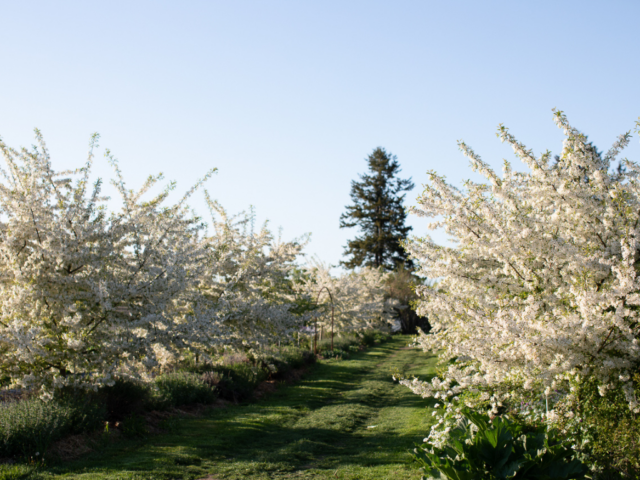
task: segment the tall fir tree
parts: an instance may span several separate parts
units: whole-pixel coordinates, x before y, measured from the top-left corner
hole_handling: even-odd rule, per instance
[[[348,241],[344,254],[351,257],[340,264],[348,268],[365,266],[382,267],[388,270],[394,270],[402,266],[411,269],[412,265],[401,245],[402,240],[406,239],[411,227],[405,224],[407,214],[403,206],[404,193],[413,189],[414,185],[410,179],[400,179],[396,177],[401,170],[396,157],[379,146],[367,158],[369,173],[360,176],[360,181],[352,181],[350,194],[353,204],[346,207],[347,211],[340,216],[340,228],[358,227],[361,232],[360,236]]]

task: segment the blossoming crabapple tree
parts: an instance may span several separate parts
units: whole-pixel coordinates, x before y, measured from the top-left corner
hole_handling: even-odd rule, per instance
[[[387,274],[382,270],[368,267],[344,273],[336,277],[331,275],[329,266],[319,262],[313,262],[307,269],[307,274],[298,286],[301,292],[317,301],[320,308],[312,312],[314,327],[329,332],[331,328],[331,302],[333,302],[334,314],[334,333],[347,333],[360,331],[371,328],[386,328],[391,321],[388,307],[385,302],[385,281]]]
[[[464,143],[458,144],[474,170],[485,177],[486,183],[465,182],[465,190],[456,189],[435,172],[429,172],[430,179],[413,212],[434,219],[429,228],[442,228],[456,241],[456,246],[440,246],[427,237],[410,241],[407,247],[420,266],[419,276],[440,280],[435,287],[419,287],[419,314],[428,315],[434,331],[431,335],[420,334],[416,342],[425,350],[440,351],[444,360],[455,360],[430,382],[403,380],[415,393],[445,399],[463,391],[494,392],[498,398],[528,391],[547,392],[561,386],[569,387],[588,375],[597,377],[602,395],[607,389],[623,389],[631,409],[638,412],[640,407],[633,393],[631,376],[640,363],[639,327],[640,283],[638,272],[640,265],[640,164],[622,159],[623,170],[614,173],[612,166],[620,151],[629,143],[631,133],[623,134],[605,155],[599,155],[587,141],[587,137],[571,126],[562,112],[554,112],[554,120],[566,137],[559,160],[554,162],[549,151],[537,157],[501,125],[497,135],[510,145],[529,171],[516,172],[506,160],[501,177]]]
[[[244,348],[292,338],[292,334],[304,323],[304,317],[295,312],[296,296],[291,279],[296,260],[307,242],[307,238],[286,242],[275,238],[265,223],[258,231],[254,230],[255,217],[253,211],[230,217],[223,208],[206,194],[207,203],[211,211],[213,234],[206,237],[205,243],[207,250],[207,266],[201,279],[200,290],[211,314],[202,345],[220,344],[229,347]]]
[[[126,188],[115,159],[107,155],[115,168],[117,179],[114,183],[121,196],[123,206],[121,212],[108,214],[104,198],[100,196],[100,180],[90,187],[89,178],[97,136],[93,137],[86,166],[71,172],[56,172],[52,167],[48,151],[40,133],[36,131],[38,145],[31,150],[13,150],[0,141],[0,148],[8,169],[2,171],[3,181],[0,188],[0,368],[16,382],[26,386],[42,386],[45,391],[67,385],[93,387],[110,382],[115,372],[124,370],[135,374],[135,367],[155,364],[153,344],[179,346],[187,334],[188,311],[206,252],[200,239],[202,225],[190,214],[185,202],[201,183],[192,188],[178,204],[165,206],[170,187],[148,202],[140,199],[162,177],[150,177],[140,190],[135,192]]]

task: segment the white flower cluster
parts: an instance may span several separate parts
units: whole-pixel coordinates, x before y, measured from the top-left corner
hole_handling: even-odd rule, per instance
[[[447,397],[467,389],[481,391],[498,387],[506,394],[521,389],[543,393],[591,375],[598,379],[602,389],[622,388],[633,411],[640,411],[629,379],[640,363],[640,278],[640,165],[623,159],[621,170],[611,168],[618,154],[629,142],[630,134],[622,135],[607,155],[598,154],[585,136],[570,126],[562,112],[555,112],[554,119],[566,136],[560,157],[555,163],[549,151],[537,157],[501,126],[498,135],[528,167],[528,172],[515,172],[507,161],[500,177],[462,141],[459,147],[471,161],[471,167],[486,178],[487,183],[466,182],[464,190],[456,189],[433,171],[413,213],[434,219],[430,228],[442,228],[457,242],[454,247],[440,246],[427,237],[410,241],[407,248],[420,267],[419,275],[439,280],[435,286],[419,286],[419,314],[429,316],[433,334],[420,334],[417,341],[425,350],[441,351],[444,359],[454,359],[440,379],[410,385],[416,393]]]
[[[214,234],[206,237],[206,247],[209,253],[209,261],[199,289],[206,310],[215,312],[216,329],[207,331],[202,342],[206,345],[216,342],[229,346],[239,346],[264,345],[271,342],[290,338],[307,319],[308,315],[295,315],[290,311],[296,307],[297,293],[292,279],[296,260],[308,240],[285,242],[273,237],[266,224],[258,231],[254,231],[254,212],[230,217],[218,203],[211,200],[207,194],[207,200],[213,219]]]
[[[477,431],[477,427],[466,419],[462,414],[462,407],[458,402],[456,397],[455,401],[445,403],[442,407],[437,403],[433,407],[438,410],[432,411],[432,416],[436,416],[437,422],[432,425],[428,436],[423,439],[424,446],[431,451],[435,448],[440,449],[445,447],[450,437],[450,433],[452,429],[460,428],[468,431],[472,439]]]
[[[74,172],[55,172],[40,132],[36,132],[38,144],[33,150],[13,150],[0,141],[0,147],[7,166],[0,184],[0,372],[25,387],[42,387],[44,396],[54,388],[69,385],[91,388],[111,383],[115,375],[139,375],[161,363],[168,363],[187,349],[204,357],[217,345],[234,346],[262,343],[288,337],[306,318],[291,311],[296,302],[290,274],[297,255],[301,254],[302,242],[276,242],[266,227],[253,232],[253,214],[229,218],[220,206],[208,199],[214,218],[214,230],[210,235],[205,224],[192,214],[186,202],[209,175],[197,184],[174,206],[166,203],[173,184],[151,200],[141,199],[162,177],[150,177],[139,191],[127,189],[115,160],[107,150],[107,155],[117,174],[114,182],[122,201],[121,211],[108,213],[106,199],[100,196],[100,181],[91,186],[88,179],[98,136],[93,138],[87,164]]]

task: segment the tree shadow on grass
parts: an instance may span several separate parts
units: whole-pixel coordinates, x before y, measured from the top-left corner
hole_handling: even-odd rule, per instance
[[[82,470],[96,473],[121,469],[158,474],[158,478],[174,478],[177,466],[189,466],[198,471],[232,469],[239,465],[277,472],[316,468],[340,468],[347,465],[364,467],[409,462],[409,453],[425,432],[416,434],[414,429],[403,427],[403,419],[408,419],[430,403],[413,394],[406,388],[393,383],[390,372],[374,367],[364,353],[354,357],[365,361],[328,363],[315,366],[309,376],[296,385],[285,386],[257,403],[211,410],[204,418],[181,418],[175,433],[151,437],[143,441],[120,442],[73,464],[53,469],[52,474]],[[383,424],[372,425],[374,421]]]

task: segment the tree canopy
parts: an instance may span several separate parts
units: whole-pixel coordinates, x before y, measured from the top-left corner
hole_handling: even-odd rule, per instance
[[[613,168],[617,155],[629,143],[630,133],[622,135],[606,155],[600,155],[583,134],[572,127],[562,112],[556,112],[554,119],[566,136],[562,153],[554,164],[548,151],[537,158],[502,125],[498,132],[501,140],[511,145],[519,158],[529,167],[530,172],[516,172],[506,160],[501,178],[463,142],[459,147],[471,161],[472,168],[486,178],[486,183],[466,182],[464,191],[456,188],[432,171],[415,213],[436,219],[430,228],[442,227],[457,240],[455,246],[442,247],[427,237],[413,240],[407,248],[420,262],[420,276],[440,279],[436,287],[420,286],[418,312],[429,312],[434,334],[420,336],[419,342],[426,351],[441,351],[442,358],[457,359],[439,379],[410,385],[418,393],[446,398],[469,389],[492,392],[495,399],[517,398],[529,391],[546,395],[559,389],[570,391],[589,377],[596,382],[601,396],[614,389],[624,395],[632,412],[640,414],[640,408],[632,376],[640,366],[639,331],[640,279],[637,268],[640,249],[640,164],[623,159],[623,168]]]
[[[403,205],[405,196],[403,192],[412,190],[414,185],[410,179],[396,178],[401,169],[396,157],[379,146],[367,158],[369,173],[360,175],[360,181],[352,181],[350,194],[353,204],[346,207],[346,212],[340,216],[340,228],[358,227],[362,233],[354,239],[349,240],[345,249],[345,254],[349,259],[340,263],[348,268],[365,266],[374,267],[382,267],[387,270],[393,270],[400,266],[413,267],[402,246],[402,241],[406,239],[412,227],[405,225],[407,214]]]

